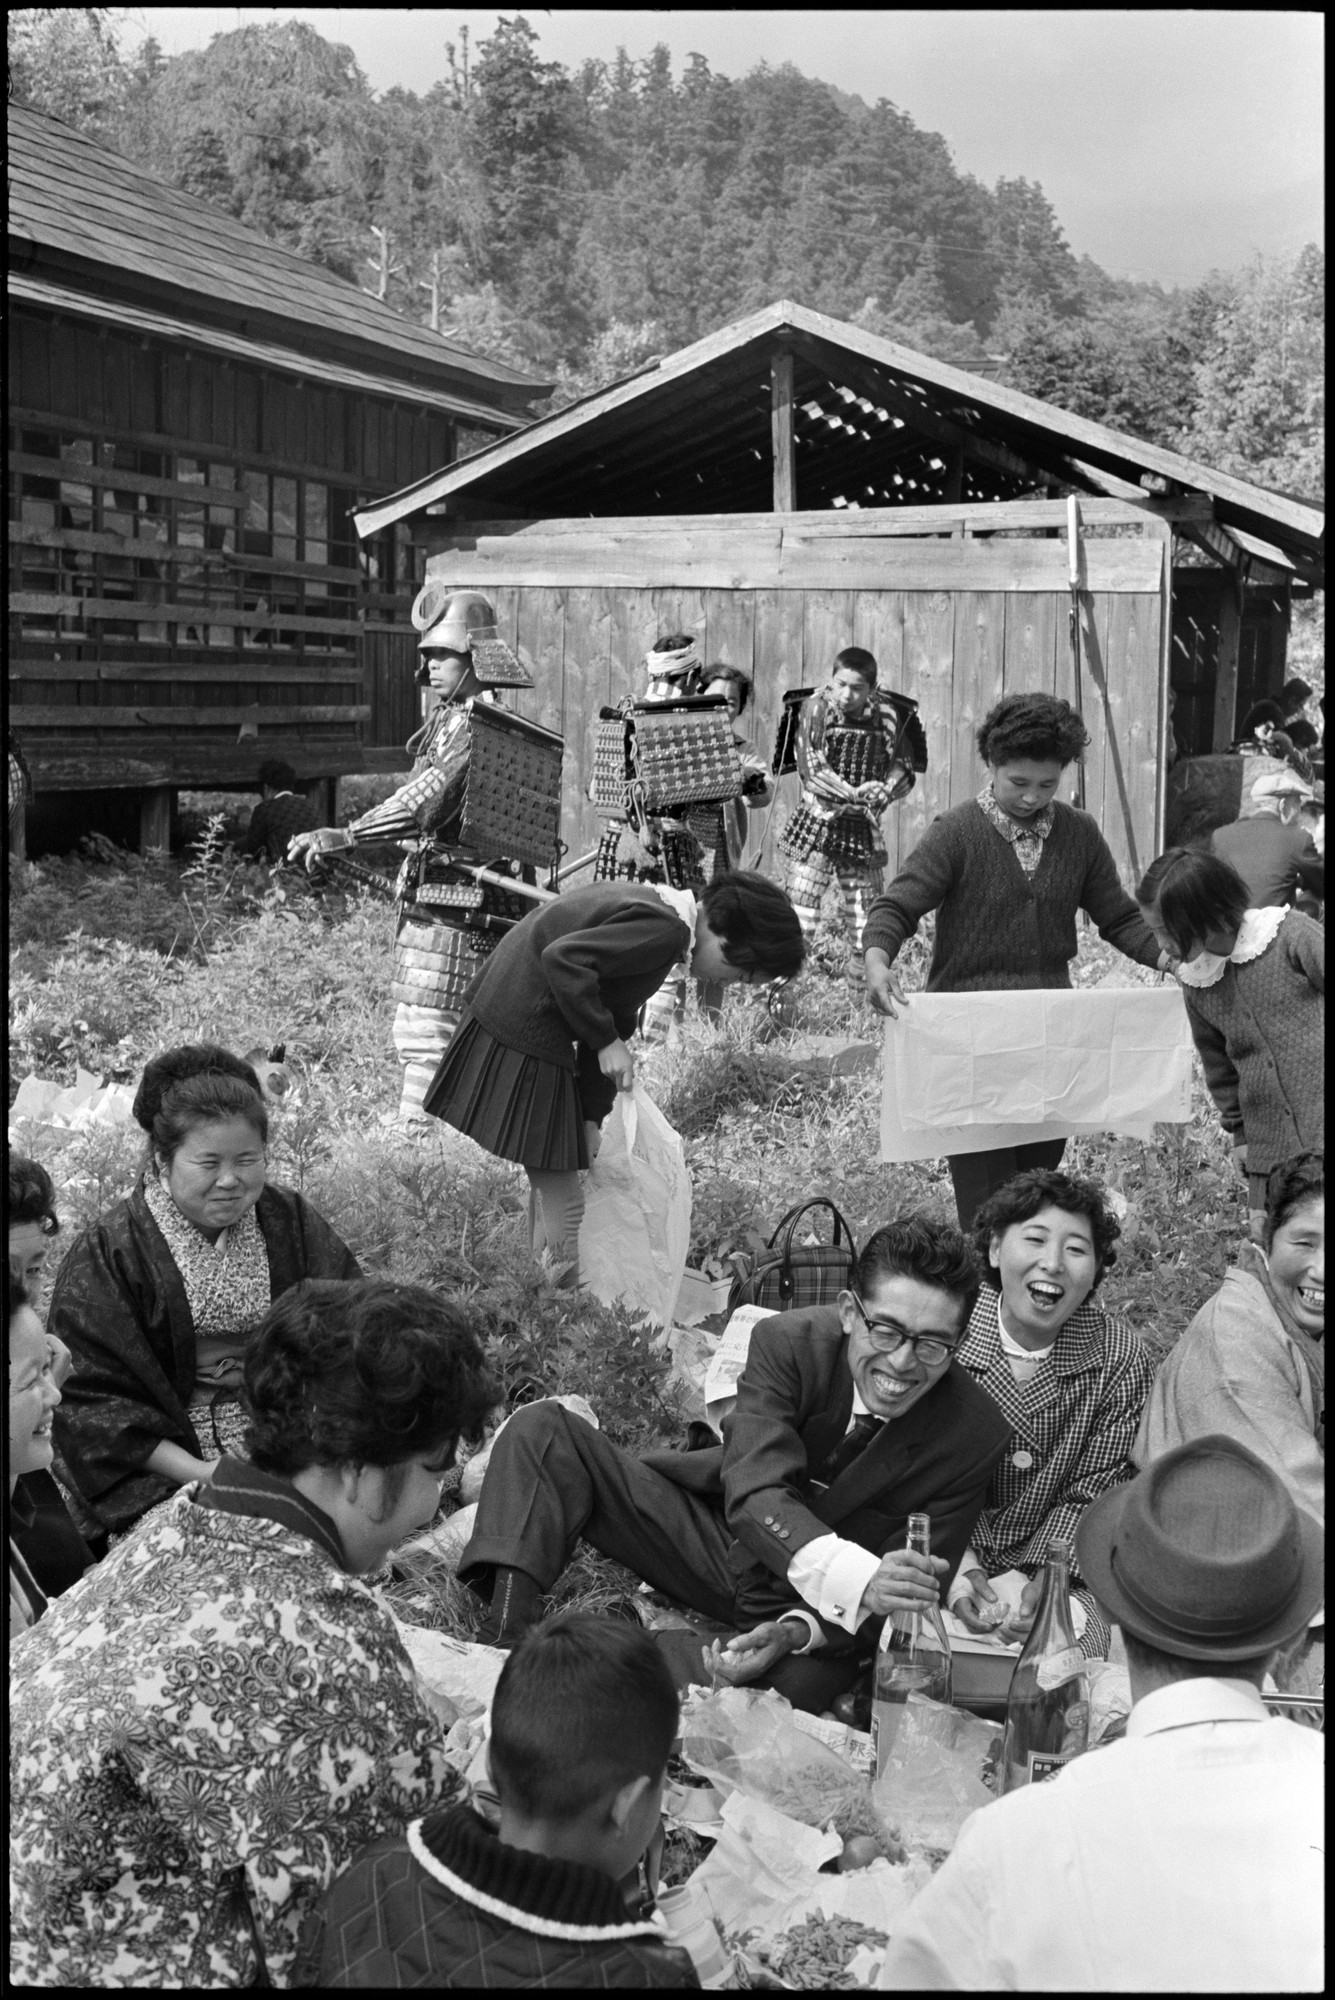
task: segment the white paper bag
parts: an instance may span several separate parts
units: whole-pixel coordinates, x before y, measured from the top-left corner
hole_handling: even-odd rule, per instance
[[[630,1093],[619,1091],[585,1186],[585,1212],[578,1238],[580,1274],[592,1293],[605,1304],[620,1302],[644,1312],[665,1328],[672,1322],[690,1241],[691,1190],[682,1141],[638,1082]]]
[[[886,1024],[881,1159],[902,1161],[1026,1144],[1042,1139],[1114,1131],[1149,1141],[1155,1122],[1188,1122],[1191,1114],[1191,1036],[1181,992],[1175,987],[916,995],[899,1019]]]

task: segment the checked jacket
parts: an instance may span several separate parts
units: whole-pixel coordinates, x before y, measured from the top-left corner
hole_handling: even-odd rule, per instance
[[[1012,1426],[1012,1437],[991,1475],[984,1504],[972,1531],[971,1546],[990,1577],[1015,1567],[1032,1575],[1042,1567],[1052,1538],[1073,1542],[1075,1528],[1086,1506],[1100,1494],[1131,1480],[1137,1472],[1131,1454],[1154,1373],[1153,1363],[1133,1329],[1087,1298],[1058,1333],[1051,1353],[1025,1385],[1017,1384],[1000,1345],[997,1292],[983,1287],[955,1358],[1000,1407]],[[1072,1550],[1072,1582],[1089,1618],[1080,1647],[1090,1658],[1106,1655],[1111,1631],[1082,1584]],[[1015,1454],[1029,1455],[1033,1464],[1016,1466]]]

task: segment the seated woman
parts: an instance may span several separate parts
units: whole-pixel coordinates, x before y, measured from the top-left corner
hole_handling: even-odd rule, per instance
[[[68,1470],[58,1461],[53,1450],[42,1466],[23,1474],[11,1494],[10,1536],[46,1598],[59,1594],[78,1578],[105,1547],[105,1534],[83,1506]],[[11,1152],[7,1160],[7,1243],[10,1273],[18,1280],[39,1319],[49,1251],[59,1231],[53,1182],[40,1162]],[[68,1348],[46,1331],[53,1385],[61,1387],[73,1362]]]
[[[31,1528],[32,1510],[21,1490],[22,1479],[49,1473],[52,1457],[51,1416],[60,1399],[44,1328],[13,1266],[7,1269],[6,1320],[9,1390],[9,1418],[7,1468],[10,1521],[8,1548],[9,1598],[9,1635],[11,1640],[31,1627],[47,1608],[47,1592],[35,1574],[19,1538],[20,1524]]]
[[[451,1800],[458,1782],[443,1754],[441,1734],[389,1613],[361,1579],[433,1516],[460,1436],[474,1441],[496,1396],[479,1343],[457,1308],[427,1290],[386,1279],[305,1283],[274,1304],[248,1346],[244,1379],[250,1462],[224,1456],[212,1482],[190,1485],[61,1599],[11,1651],[11,1977],[17,1985],[194,1989],[286,1984],[305,1914],[358,1847]]]
[[[1132,1448],[1154,1369],[1132,1328],[1103,1310],[1091,1295],[1115,1260],[1119,1226],[1096,1183],[1049,1169],[1018,1173],[986,1201],[976,1214],[975,1237],[987,1277],[957,1357],[1013,1422],[1013,1440],[996,1469],[948,1600],[951,1609],[971,1631],[998,1630],[982,1607],[996,1598],[988,1579],[1013,1569],[1027,1575],[1018,1611],[998,1629],[1007,1640],[1026,1636],[1036,1613],[1047,1546],[1055,1536],[1070,1542],[1084,1509],[1096,1496],[1133,1478]],[[1090,1658],[1106,1656],[1112,1633],[1086,1590],[1073,1592],[1087,1614],[1080,1648]]]
[[[1310,1152],[1279,1163],[1267,1177],[1261,1249],[1245,1241],[1218,1291],[1204,1304],[1160,1368],[1147,1402],[1134,1451],[1139,1466],[1198,1436],[1219,1432],[1236,1438],[1266,1460],[1285,1481],[1295,1501],[1324,1524],[1324,1160]]]
[[[530,1240],[535,1253],[544,1248],[573,1265],[584,1201],[578,1173],[589,1166],[618,1089],[632,1088],[635,1062],[626,1045],[641,1010],[676,963],[687,958],[692,976],[719,986],[793,976],[802,966],[804,942],[796,914],[782,890],[761,875],[739,871],[724,873],[697,896],[659,884],[604,882],[568,891],[525,918],[500,941],[467,993],[463,1018],[424,1098],[424,1110],[463,1132],[490,1153],[523,1166],[530,1182]]]
[[[139,1186],[73,1244],[60,1269],[50,1304],[50,1328],[73,1350],[74,1362],[56,1427],[56,1445],[88,1506],[106,1529],[122,1531],[184,1483],[209,1477],[216,1459],[240,1434],[235,1399],[247,1339],[272,1302],[304,1278],[352,1278],[360,1269],[343,1241],[301,1196],[266,1182],[267,1113],[254,1069],[224,1049],[203,1043],[170,1050],[147,1064],[132,1108],[151,1143]]]

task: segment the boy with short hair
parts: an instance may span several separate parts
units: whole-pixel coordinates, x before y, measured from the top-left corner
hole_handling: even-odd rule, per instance
[[[620,1622],[563,1614],[533,1629],[509,1657],[498,1682],[492,1708],[489,1765],[501,1812],[497,1832],[468,1804],[440,1809],[366,1848],[332,1886],[309,1919],[293,1985],[312,1987],[698,1987],[689,1956],[669,1943],[659,1914],[635,1914],[622,1892],[660,1824],[661,1790],[678,1722],[678,1699],[669,1666],[649,1634]]]
[[[861,935],[874,898],[882,892],[886,854],[880,822],[888,807],[912,789],[917,768],[925,768],[925,757],[917,754],[922,732],[905,726],[913,705],[878,689],[877,659],[865,648],[849,647],[836,654],[828,682],[805,700],[793,749],[803,794],[784,831],[779,846],[791,863],[787,890],[809,942],[816,929],[823,896],[832,879],[839,883],[849,948],[845,977],[855,1000],[866,994]]]

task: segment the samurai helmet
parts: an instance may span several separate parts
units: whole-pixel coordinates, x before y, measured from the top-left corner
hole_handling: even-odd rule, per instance
[[[494,607],[484,596],[472,591],[454,591],[440,581],[428,580],[419,592],[412,609],[412,622],[420,634],[419,651],[442,650],[470,657],[476,678],[485,686],[533,687],[534,682],[513,651],[498,634]]]

